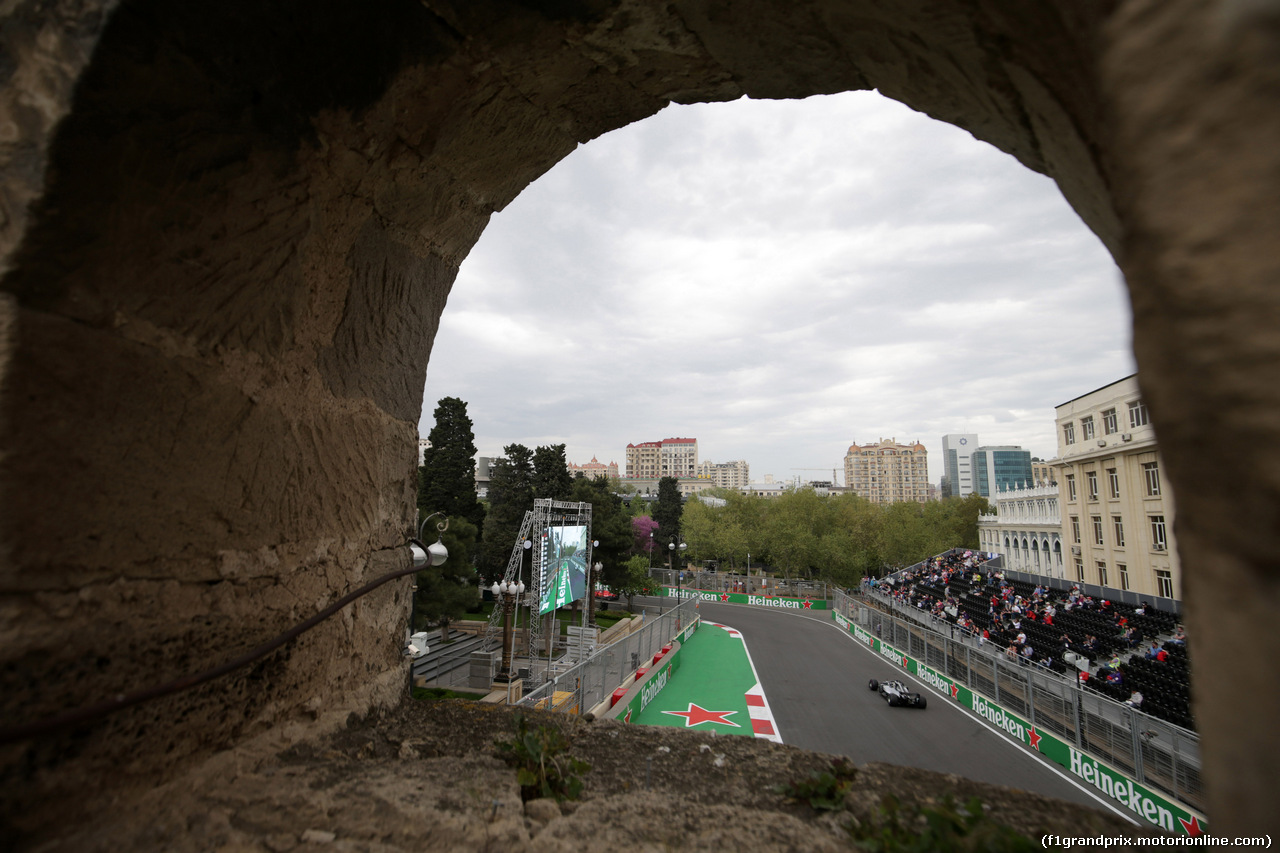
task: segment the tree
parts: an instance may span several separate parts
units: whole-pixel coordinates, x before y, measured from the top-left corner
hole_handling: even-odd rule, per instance
[[[598,543],[593,550],[593,561],[603,564],[602,577],[597,578],[612,590],[625,576],[624,561],[631,547],[632,539],[631,521],[621,500],[612,492],[607,478],[599,477],[591,479],[581,478],[575,480],[570,500],[588,503],[592,506],[591,538]]]
[[[632,553],[645,555],[651,558],[652,554],[655,549],[655,542],[654,537],[658,528],[657,523],[648,516],[632,517]]]
[[[451,519],[466,518],[477,531],[484,522],[484,508],[476,496],[475,461],[476,450],[472,422],[467,413],[467,404],[459,398],[447,397],[440,400],[434,412],[435,423],[428,436],[431,446],[424,451],[419,470],[418,506],[420,517],[439,511]]]
[[[433,622],[440,627],[442,642],[449,642],[448,626],[461,617],[465,611],[479,600],[479,592],[474,571],[468,556],[475,544],[478,530],[468,519],[460,515],[450,518],[448,529],[439,534],[450,555],[443,565],[424,569],[414,574],[418,588],[414,596],[414,625]]]
[[[651,516],[658,524],[658,535],[663,541],[663,546],[680,534],[680,524],[683,511],[683,506],[677,480],[672,477],[662,477],[659,482],[658,498],[652,505]]]
[[[611,585],[611,590],[627,598],[628,611],[634,611],[633,600],[636,595],[652,595],[658,590],[649,573],[647,559],[640,555],[634,555],[624,565],[624,572],[617,585]]]
[[[569,500],[574,487],[574,480],[568,471],[565,444],[538,446],[533,454],[533,498],[549,498],[562,501]]]
[[[504,456],[492,461],[489,491],[489,510],[485,520],[481,560],[482,571],[487,583],[502,577],[526,513],[533,509],[533,454],[526,446],[512,443],[504,448]]]

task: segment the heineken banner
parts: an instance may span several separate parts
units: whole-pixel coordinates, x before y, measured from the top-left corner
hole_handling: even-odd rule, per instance
[[[543,615],[571,603],[574,599],[572,592],[571,582],[568,570],[565,568],[552,575],[546,593],[542,599],[539,614]]]
[[[829,610],[829,602],[820,598],[798,598],[763,595],[683,589],[667,586],[662,586],[662,595],[670,597],[679,597],[683,599],[697,599],[705,601],[745,604],[754,606],[801,610]]]
[[[643,711],[648,705],[667,685],[675,670],[679,668],[681,647],[678,643],[660,662],[658,670],[632,699],[620,717],[625,722],[631,722],[633,717]],[[700,623],[695,620],[683,635],[690,636]]]
[[[992,701],[891,646],[835,611],[834,620],[860,642],[979,717],[1008,736],[1038,752],[1066,769],[1080,780],[1134,815],[1175,834],[1196,837],[1207,831],[1203,817],[1137,783],[1119,771],[1078,750],[1071,744],[1007,711]]]

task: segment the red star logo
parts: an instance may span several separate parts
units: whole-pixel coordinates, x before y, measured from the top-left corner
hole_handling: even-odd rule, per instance
[[[951,696],[954,700],[959,701],[958,697],[958,693],[959,689],[958,685],[953,684],[950,688]]]
[[[722,593],[720,597],[721,601],[726,603],[729,599],[729,594],[727,593]]]
[[[690,701],[688,711],[663,711],[664,714],[684,717],[686,721],[686,727],[692,727],[706,722],[721,724],[736,727],[742,727],[735,723],[724,718],[738,712],[734,711],[709,711]]]
[[[805,600],[803,603],[803,608],[806,609],[811,609],[813,603],[809,600]]]
[[[628,709],[626,714],[624,718],[624,722],[630,723],[632,714],[632,710]]]
[[[1198,822],[1198,817],[1193,815],[1191,821],[1187,821],[1179,818],[1179,821],[1189,836],[1194,837],[1199,837],[1204,833]]]
[[[902,659],[901,664],[903,668],[908,668],[908,659],[905,655]]]
[[[1039,748],[1039,743],[1042,737],[1036,730],[1034,726],[1030,729],[1029,736],[1029,742],[1031,747],[1037,751]]]

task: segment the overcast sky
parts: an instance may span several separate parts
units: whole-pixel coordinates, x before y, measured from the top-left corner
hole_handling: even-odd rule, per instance
[[[753,480],[828,479],[851,445],[887,438],[926,444],[931,483],[942,477],[941,435],[976,432],[982,444],[1018,445],[1045,459],[1055,455],[1054,406],[1133,373],[1129,302],[1115,263],[1050,182],[984,142],[872,92],[794,100],[677,106],[580,147],[496,215],[459,272],[431,355],[419,432],[428,435],[437,399],[451,395],[467,401],[480,455],[499,455],[504,444],[566,444],[570,462],[625,462],[626,444],[680,436],[698,439],[700,461],[748,460]]]

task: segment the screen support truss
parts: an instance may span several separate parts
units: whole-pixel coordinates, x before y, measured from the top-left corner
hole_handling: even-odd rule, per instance
[[[522,581],[524,551],[529,549],[531,556],[531,574],[525,592],[517,602],[516,617],[517,625],[522,611],[528,631],[526,646],[530,663],[531,687],[540,684],[550,669],[553,650],[548,650],[547,621],[537,615],[543,586],[545,570],[542,543],[548,527],[582,525],[587,527],[587,565],[593,560],[591,533],[591,504],[584,502],[569,502],[550,499],[535,499],[533,510],[527,511],[511,553],[503,578],[506,583]],[[502,637],[502,609],[495,606],[486,633],[483,647],[486,651],[495,647]],[[525,549],[525,541],[531,542],[532,548]]]

